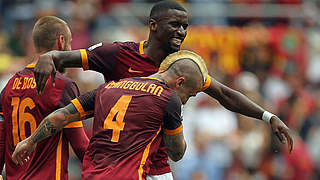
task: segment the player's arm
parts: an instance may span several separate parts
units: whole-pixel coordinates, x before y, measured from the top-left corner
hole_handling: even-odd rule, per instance
[[[57,110],[47,116],[40,124],[33,134],[24,140],[18,143],[14,152],[12,156],[14,162],[21,165],[25,163],[28,159],[29,161],[29,156],[31,153],[35,148],[38,142],[39,142],[55,134],[60,131],[66,126],[71,123],[80,120],[80,114],[77,110],[75,106],[71,103],[65,107]]]
[[[34,70],[35,75],[35,79],[37,86],[37,92],[41,93],[44,88],[49,77],[52,75],[52,82],[54,83],[56,69],[60,69],[70,67],[81,67],[85,70],[93,70],[101,73],[105,75],[110,74],[113,70],[114,65],[117,59],[118,55],[120,49],[118,43],[99,43],[91,47],[87,49],[89,50],[83,49],[71,51],[51,51],[40,56],[37,64]]]
[[[39,56],[39,58],[35,68],[34,69],[35,78],[37,86],[37,93],[41,93],[44,88],[47,81],[50,76],[51,74],[52,76],[52,83],[56,82],[55,81],[55,77],[56,69],[60,70],[61,69],[68,67],[82,67],[82,63],[81,54],[80,50],[66,51],[59,51],[53,50],[55,51],[51,51]]]
[[[169,100],[164,112],[165,112],[163,122],[164,120],[163,127],[163,139],[167,149],[168,155],[173,161],[179,161],[183,156],[185,152],[186,148],[186,143],[184,139],[183,132],[182,122],[181,111],[181,101],[178,96],[174,91],[169,99]]]
[[[78,158],[82,161],[86,150],[89,144],[89,140],[85,132],[81,121],[78,121],[65,127],[63,131],[70,143],[74,151]],[[88,92],[71,101],[76,108],[80,115],[81,120],[93,117],[94,102],[94,98],[97,90],[92,90],[94,91]]]
[[[210,96],[218,100],[220,104],[229,110],[235,112],[257,119],[261,119],[270,123],[273,132],[283,144],[287,142],[290,152],[292,151],[293,143],[292,138],[289,133],[289,128],[275,115],[270,113],[252,101],[247,97],[239,92],[232,89],[226,86],[212,78],[208,76],[204,89],[204,92]]]
[[[167,152],[171,160],[176,161],[174,162],[181,160],[185,152],[186,148],[186,143],[184,139],[183,133],[181,130],[181,132],[177,134],[171,135],[164,133],[163,135],[163,139],[165,143]]]

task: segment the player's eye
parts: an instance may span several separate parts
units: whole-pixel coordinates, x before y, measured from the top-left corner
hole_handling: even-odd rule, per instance
[[[186,30],[189,25],[188,24],[184,24],[182,25],[183,29],[185,29]]]

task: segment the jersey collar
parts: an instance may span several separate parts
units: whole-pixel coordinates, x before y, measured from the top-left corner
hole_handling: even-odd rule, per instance
[[[145,39],[143,42],[142,40],[139,44],[139,52],[140,54],[144,54],[144,49],[143,48],[144,44],[146,41]]]

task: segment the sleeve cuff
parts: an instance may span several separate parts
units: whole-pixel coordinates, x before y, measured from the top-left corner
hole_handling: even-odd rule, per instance
[[[164,133],[168,135],[175,135],[181,132],[182,132],[183,128],[183,126],[181,125],[177,128],[172,130],[164,129]]]
[[[81,104],[78,99],[73,99],[71,102],[75,107],[80,114],[80,119],[83,120],[85,119],[87,115],[89,115],[93,113],[93,111],[87,111],[89,112],[84,111],[84,110]]]
[[[206,81],[203,87],[202,86],[202,91],[204,91],[210,86],[211,82],[211,78],[208,74],[206,80]]]
[[[85,49],[80,49],[81,58],[82,62],[82,66],[84,70],[89,70],[89,66],[87,53]]]
[[[75,121],[77,122],[73,122],[64,127],[65,128],[78,128],[83,127],[83,125],[82,121]]]

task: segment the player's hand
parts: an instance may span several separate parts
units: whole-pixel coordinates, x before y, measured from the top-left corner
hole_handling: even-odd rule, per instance
[[[287,143],[290,154],[293,148],[293,140],[289,133],[289,129],[278,117],[274,116],[270,119],[270,121],[271,127],[273,132],[277,137],[280,141],[280,142],[284,144]]]
[[[12,156],[13,162],[18,165],[22,165],[27,162],[30,158],[29,155],[30,157],[31,152],[33,152],[36,147],[36,144],[32,142],[30,138],[28,138],[18,143]]]
[[[49,79],[50,75],[53,77],[51,77],[52,81],[54,87],[55,83],[55,78],[56,70],[54,62],[52,58],[52,55],[48,53],[47,53],[40,56],[35,68],[34,69],[35,81],[37,86],[37,90],[38,94],[40,94],[42,93],[48,79]]]

